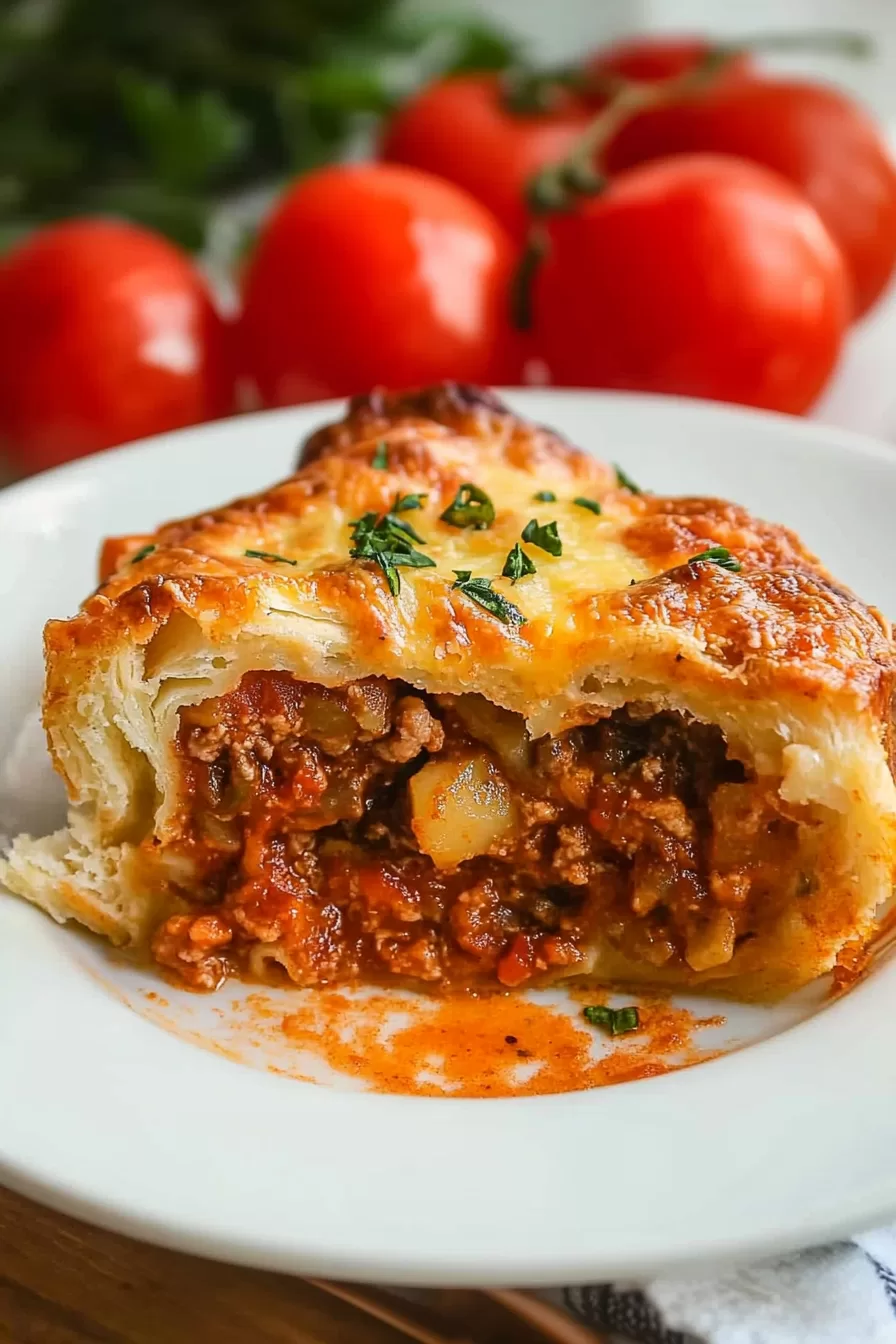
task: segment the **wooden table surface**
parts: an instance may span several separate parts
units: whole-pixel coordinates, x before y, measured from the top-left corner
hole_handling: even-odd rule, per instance
[[[55,1213],[9,1191],[0,1190],[0,1340],[5,1344],[400,1344],[402,1335],[297,1278],[224,1265],[145,1245]],[[422,1319],[448,1328],[457,1344],[545,1344],[543,1339],[479,1293],[433,1292]]]

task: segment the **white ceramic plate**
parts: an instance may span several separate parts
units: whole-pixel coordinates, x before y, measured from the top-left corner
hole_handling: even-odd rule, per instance
[[[556,1283],[647,1274],[778,1251],[835,1237],[896,1215],[896,962],[882,964],[848,996],[828,1006],[817,990],[777,1008],[730,1009],[709,1045],[729,1052],[691,1069],[592,1091],[508,1099],[428,1098],[363,1092],[331,1072],[322,1083],[297,1081],[274,1034],[239,1032],[240,988],[207,999],[170,990],[150,971],[115,960],[97,943],[0,894],[0,1176],[9,1185],[89,1220],[167,1245],[245,1263],[315,1274],[427,1284]],[[47,616],[69,614],[91,586],[99,536],[137,530],[269,483],[289,470],[300,438],[337,408],[327,406],[243,418],[101,455],[12,488],[0,496],[0,703],[3,707],[0,825],[39,829],[58,820],[60,802],[33,719],[41,675],[40,630]],[[673,400],[532,391],[508,399],[663,493],[720,493],[795,528],[861,596],[896,615],[896,573],[893,562],[896,455],[884,446],[795,420]],[[165,1012],[147,994],[163,991]]]

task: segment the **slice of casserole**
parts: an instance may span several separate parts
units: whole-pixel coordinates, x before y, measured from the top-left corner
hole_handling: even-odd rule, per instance
[[[352,403],[346,419],[313,435],[294,477],[251,499],[106,546],[106,578],[74,618],[47,625],[44,715],[51,753],[72,800],[69,827],[45,839],[18,838],[2,873],[10,889],[119,943],[142,944],[193,987],[212,988],[230,971],[277,974],[304,986],[357,980],[453,988],[514,988],[576,976],[619,985],[702,986],[744,998],[782,993],[816,977],[867,940],[894,881],[896,794],[889,762],[894,655],[885,621],[833,581],[793,534],[718,499],[657,497],[476,389],[449,386],[401,395],[375,394]]]

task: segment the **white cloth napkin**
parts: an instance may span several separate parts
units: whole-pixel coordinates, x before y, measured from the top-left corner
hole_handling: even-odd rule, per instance
[[[896,1227],[859,1236],[855,1240],[733,1270],[717,1276],[659,1279],[638,1287],[620,1284],[589,1285],[549,1295],[554,1302],[562,1305],[579,1321],[610,1334],[622,1344],[778,1344],[896,1344]]]

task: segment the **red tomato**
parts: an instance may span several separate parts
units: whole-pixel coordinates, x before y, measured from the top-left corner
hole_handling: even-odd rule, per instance
[[[641,162],[678,153],[705,152],[738,155],[774,169],[803,191],[820,215],[843,252],[852,275],[857,315],[867,310],[884,288],[896,265],[896,168],[874,123],[853,101],[834,89],[796,80],[756,80],[707,90],[705,94],[643,113],[625,126],[608,148],[604,165],[614,173]]]
[[[503,228],[486,209],[460,189],[429,174],[394,165],[362,164],[328,168],[309,174],[287,192],[261,236],[246,275],[240,337],[243,372],[253,379],[266,405],[280,405],[361,392],[379,383],[396,388],[451,378],[463,381],[489,381],[507,316],[507,290],[515,252]]]
[[[509,111],[502,102],[500,77],[491,73],[452,77],[435,82],[404,104],[388,127],[381,151],[381,158],[427,170],[461,186],[485,204],[517,238],[522,236],[529,221],[524,199],[526,183],[539,168],[562,158],[588,123],[591,112],[575,100],[565,97],[555,111],[528,115]]]
[[[585,64],[585,71],[598,76],[612,74],[637,82],[655,82],[684,74],[698,66],[714,49],[714,44],[705,38],[677,35],[656,35],[623,39],[596,52]],[[753,62],[747,53],[740,53],[730,58],[715,76],[715,82],[738,82],[753,71]]]
[[[496,969],[497,978],[505,987],[514,988],[531,978],[535,969],[536,951],[531,934],[516,934],[509,948],[498,961]]]
[[[223,415],[232,410],[232,380],[228,377],[224,328],[204,283],[188,258],[164,238],[132,224],[102,219],[81,219],[49,227],[34,234],[0,263],[0,437],[10,457],[24,470],[38,470],[123,442]]]
[[[631,170],[574,213],[554,216],[550,222],[551,250],[535,281],[536,334],[555,383],[692,395],[798,413],[804,411],[819,394],[836,360],[849,314],[850,290],[842,256],[813,208],[786,182],[758,166],[730,158],[706,155],[669,159]]]

